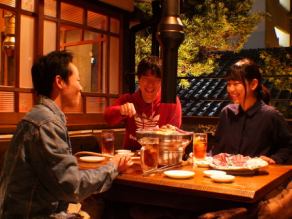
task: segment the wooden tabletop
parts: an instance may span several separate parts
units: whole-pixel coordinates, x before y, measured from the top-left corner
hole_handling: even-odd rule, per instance
[[[177,169],[191,170],[195,172],[195,177],[188,179],[175,179],[169,178],[162,173],[146,176],[142,176],[140,167],[135,166],[124,173],[118,176],[107,196],[112,200],[117,201],[132,202],[136,203],[147,204],[185,209],[195,209],[204,210],[202,206],[208,206],[212,203],[217,206],[214,209],[238,206],[246,206],[255,204],[262,200],[280,186],[285,185],[292,179],[292,166],[271,165],[260,170],[256,175],[236,176],[234,182],[230,183],[217,183],[204,176],[203,171],[209,168],[200,168],[187,165]]]
[[[218,183],[214,182],[209,178],[203,175],[203,171],[209,168],[203,168],[195,167],[190,164],[184,165],[176,169],[189,170],[195,173],[194,177],[187,179],[175,179],[167,177],[162,173],[158,173],[143,177],[140,165],[138,160],[132,167],[128,169],[126,173],[120,174],[115,180],[110,190],[103,196],[112,201],[135,203],[185,209],[194,209],[204,212],[207,205],[209,210],[214,210],[232,207],[252,206],[265,199],[277,190],[281,186],[285,186],[292,178],[292,166],[276,165],[270,165],[261,169],[255,175],[236,175],[233,183]],[[93,164],[90,163],[86,164],[84,162],[81,166],[86,169],[89,168],[96,168],[103,163]]]
[[[261,170],[257,175],[235,176],[234,182],[230,183],[218,183],[214,182],[209,178],[204,176],[203,171],[209,168],[200,168],[189,165],[188,166],[184,166],[178,169],[190,170],[195,172],[195,177],[188,179],[173,179],[166,176],[162,173],[155,174],[148,176],[142,176],[140,170],[122,174],[117,179],[115,183],[139,187],[144,187],[151,188],[154,190],[162,190],[171,188],[174,191],[182,191],[190,193],[194,193],[203,192],[202,195],[208,195],[206,196],[215,195],[223,198],[245,202],[253,202],[258,200],[270,190],[269,188],[278,186],[290,177],[292,176],[292,166],[285,166],[273,165]]]

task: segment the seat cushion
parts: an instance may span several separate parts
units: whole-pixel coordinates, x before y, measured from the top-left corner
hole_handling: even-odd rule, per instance
[[[283,219],[292,218],[292,207],[291,209],[292,203],[292,182],[290,182],[286,188],[282,190],[279,194],[274,197],[260,203],[259,205],[258,218],[261,219],[273,219],[271,218]]]

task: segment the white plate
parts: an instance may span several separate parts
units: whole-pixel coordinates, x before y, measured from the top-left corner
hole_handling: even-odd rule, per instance
[[[169,171],[164,171],[164,174],[169,177],[172,178],[180,179],[184,179],[189,178],[194,176],[196,174],[192,171],[180,170],[167,170]]]
[[[204,175],[208,177],[211,177],[213,175],[226,175],[226,172],[225,171],[213,170],[207,170],[203,171]]]
[[[79,158],[81,161],[88,162],[100,162],[106,159],[104,158],[106,157],[95,156],[82,156]]]
[[[225,183],[229,183],[234,181],[235,177],[232,175],[211,175],[210,177],[214,182]]]

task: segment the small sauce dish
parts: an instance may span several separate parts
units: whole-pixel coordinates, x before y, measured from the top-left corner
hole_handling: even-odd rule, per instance
[[[213,175],[226,175],[226,172],[225,171],[215,170],[207,170],[203,171],[203,172],[206,177],[211,177]]]
[[[225,174],[227,175],[211,175],[210,177],[214,182],[223,183],[230,183],[234,181],[235,177],[233,175],[229,175]]]
[[[115,153],[119,155],[126,155],[133,156],[134,154],[134,153],[130,151],[132,150],[121,149],[117,150],[115,150]]]

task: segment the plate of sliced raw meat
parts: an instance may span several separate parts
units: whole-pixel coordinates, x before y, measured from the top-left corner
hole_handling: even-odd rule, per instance
[[[228,172],[234,174],[247,174],[254,173],[260,169],[261,168],[268,166],[268,163],[262,159],[258,157],[251,157],[238,154],[234,155],[226,153],[219,153],[221,154],[214,155],[212,161],[209,166],[214,169],[227,171]]]

